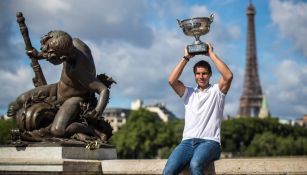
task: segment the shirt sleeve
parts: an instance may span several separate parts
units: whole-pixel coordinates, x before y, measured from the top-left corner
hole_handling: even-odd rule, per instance
[[[185,104],[187,103],[191,94],[193,90],[194,89],[190,87],[186,87],[183,95],[181,98]]]
[[[215,84],[213,85],[216,90],[216,91],[218,94],[218,95],[222,96],[226,96],[226,94],[225,94],[220,90],[219,85],[220,84]]]

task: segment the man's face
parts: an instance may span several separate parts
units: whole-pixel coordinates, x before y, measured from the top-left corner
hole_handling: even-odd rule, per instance
[[[209,83],[209,78],[210,80],[211,75],[208,70],[207,68],[201,67],[196,67],[195,78],[195,80],[199,88],[203,90],[204,89],[206,88]]]

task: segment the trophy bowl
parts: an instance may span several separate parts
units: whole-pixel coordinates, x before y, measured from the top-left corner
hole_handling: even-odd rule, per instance
[[[213,21],[214,17],[214,14],[211,14],[210,17],[197,17],[189,19],[186,19],[181,21],[177,19],[177,21],[179,25],[182,29],[184,34],[188,36],[194,36],[196,40],[194,42],[192,45],[188,45],[188,49],[189,53],[194,54],[202,54],[207,52],[208,48],[208,46],[199,39],[201,35],[203,35],[207,34],[210,30],[210,25]]]
[[[210,29],[210,25],[212,21],[209,18],[205,17],[197,17],[195,18],[182,20],[179,24],[183,31],[185,35],[190,36],[204,35],[208,33]]]

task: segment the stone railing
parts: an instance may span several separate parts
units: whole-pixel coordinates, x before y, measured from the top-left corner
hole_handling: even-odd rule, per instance
[[[128,160],[120,159],[116,159],[116,153],[114,148],[105,148],[92,151],[84,148],[51,146],[47,145],[44,145],[40,147],[24,147],[20,148],[10,147],[0,147],[0,175],[15,175],[36,175],[40,174],[57,175],[68,175],[72,174],[77,175],[161,175],[167,159],[134,159]],[[216,161],[205,168],[205,174],[222,174],[226,175],[249,174],[255,174],[294,175],[307,175],[307,157],[275,157],[273,158],[249,158],[227,159],[223,159]],[[187,167],[180,175],[188,175],[189,171]]]
[[[223,174],[227,175],[248,174],[282,174],[286,175],[293,174],[307,174],[307,158],[248,158],[244,159],[223,159],[216,161],[210,165],[205,169],[205,174]],[[124,174],[152,174],[154,175],[162,173],[166,160],[106,160],[101,162],[103,174],[113,175]],[[187,168],[180,175],[186,175],[190,174]]]
[[[61,160],[51,159],[18,159],[10,158],[12,159],[0,160],[0,174],[20,175],[25,174],[30,175],[45,174],[60,175],[79,174],[102,175],[157,175],[162,174],[162,171],[166,162],[166,159],[150,159],[146,160],[142,159],[136,160],[104,160],[100,161],[96,160],[88,160],[66,159]],[[205,173],[208,174],[222,174],[226,175],[249,174],[255,174],[298,175],[307,175],[307,158],[247,158],[245,159],[223,159],[216,161],[206,168]],[[180,175],[188,175],[189,173],[188,169],[185,169]]]

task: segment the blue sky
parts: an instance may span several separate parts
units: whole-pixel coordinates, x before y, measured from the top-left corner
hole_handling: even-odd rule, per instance
[[[33,44],[39,50],[39,38],[51,30],[59,29],[63,30],[87,43],[91,49],[96,63],[97,73],[106,73],[114,78],[118,83],[111,88],[111,100],[107,107],[115,107],[130,108],[130,103],[136,99],[142,99],[146,105],[162,102],[179,117],[184,116],[183,104],[167,83],[168,75],[183,55],[183,49],[187,44],[191,44],[194,39],[183,34],[176,21],[199,16],[209,16],[212,12],[216,15],[210,31],[207,35],[201,37],[202,41],[212,43],[215,51],[233,71],[234,75],[232,86],[226,98],[225,115],[235,116],[238,111],[239,100],[242,92],[245,62],[247,19],[245,13],[249,0],[188,0],[143,0],[115,0],[111,1],[101,0],[41,0],[2,0],[0,4],[0,60],[0,83],[0,114],[5,114],[7,104],[23,92],[33,88],[31,80],[33,76],[29,60],[24,53],[24,46],[15,17],[16,11],[23,11]],[[286,119],[302,118],[307,111],[307,2],[298,0],[289,1],[281,0],[254,0],[252,2],[256,9],[256,14],[255,18],[257,43],[258,72],[263,92],[267,97],[271,115]],[[58,82],[60,76],[61,66],[54,66],[44,61],[40,61],[42,67],[48,83]],[[210,60],[204,56],[197,56],[190,61],[183,73],[181,79],[187,85],[195,86],[192,71],[192,67],[195,62],[201,59]],[[214,75],[211,82],[215,83],[220,76],[214,69]]]

